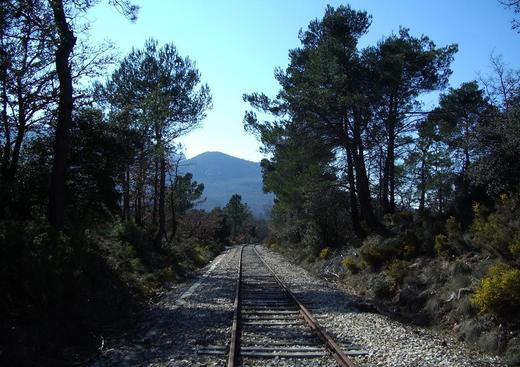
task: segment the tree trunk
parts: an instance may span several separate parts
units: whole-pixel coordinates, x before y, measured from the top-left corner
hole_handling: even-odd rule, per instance
[[[171,219],[172,231],[171,235],[171,239],[173,239],[176,233],[177,229],[177,222],[176,209],[174,205],[173,204],[171,211],[172,218]]]
[[[16,174],[18,167],[20,153],[22,145],[26,130],[26,113],[24,100],[21,88],[19,85],[17,94],[18,102],[18,131],[15,139],[10,162],[9,167],[7,171],[6,178],[11,184]]]
[[[388,213],[390,205],[389,200],[389,178],[390,174],[389,171],[390,171],[389,167],[388,152],[384,159],[384,163],[382,181],[382,190],[381,201],[380,201],[383,212],[383,214]]]
[[[160,165],[159,196],[159,203],[158,207],[159,225],[158,231],[155,240],[155,244],[156,248],[160,249],[162,240],[165,236],[166,230],[165,205],[165,191],[166,187],[165,183],[166,175],[166,160],[163,153],[161,153],[160,161]]]
[[[443,198],[442,189],[443,191],[442,183],[439,188],[438,195],[439,202],[439,206],[438,211],[439,209],[439,215],[442,216],[443,214]]]
[[[463,173],[464,175],[467,171],[471,162],[470,161],[470,155],[469,150],[468,148],[464,148],[464,156],[465,158],[463,166]]]
[[[386,128],[388,137],[387,152],[385,163],[384,177],[383,179],[384,183],[383,190],[383,205],[384,213],[395,213],[395,133],[397,117],[395,113],[394,99],[392,96],[390,99],[389,114],[386,123]]]
[[[134,220],[135,224],[140,225],[139,203],[139,192],[138,185],[136,185],[136,187],[134,197]]]
[[[130,219],[130,170],[129,166],[127,166],[124,173],[123,174],[123,215],[124,221],[128,222]]]
[[[178,183],[178,172],[179,162],[177,162],[174,172],[174,177],[172,181],[172,176],[170,173],[170,189],[171,193],[170,198],[171,213],[172,217],[171,219],[172,231],[170,241],[172,241],[176,233],[177,229],[177,211],[175,199],[176,198]]]
[[[383,216],[383,209],[384,205],[383,198],[384,174],[384,163],[383,165],[384,158],[384,154],[382,146],[379,147],[378,171],[378,196],[377,200],[378,204],[377,213],[378,218],[381,219]]]
[[[2,64],[2,123],[4,131],[4,142],[0,172],[1,175],[0,180],[0,196],[1,202],[5,204],[0,207],[0,220],[6,217],[6,207],[10,197],[7,179],[9,164],[11,149],[11,138],[9,122],[7,111],[8,106],[7,103],[7,65]]]
[[[7,173],[9,165],[11,149],[11,138],[9,122],[7,111],[8,106],[7,102],[7,65],[1,65],[2,69],[2,123],[5,134],[4,135],[5,142],[4,143],[2,158],[1,170],[4,177],[7,176]]]
[[[356,171],[356,186],[358,194],[361,215],[364,220],[368,226],[372,229],[377,229],[377,222],[373,212],[370,194],[368,184],[368,180],[365,166],[363,158],[357,152],[354,156],[354,163]]]
[[[158,179],[159,169],[159,158],[156,156],[154,160],[154,183],[153,200],[152,221],[152,225],[157,225],[157,216],[158,196],[158,185],[159,177]]]
[[[426,185],[426,160],[424,156],[423,157],[421,161],[421,173],[420,180],[421,178],[420,187],[420,194],[419,213],[423,213],[425,209],[425,205]]]
[[[354,169],[354,164],[352,160],[352,155],[349,147],[347,146],[345,149],[347,157],[347,176],[349,185],[350,201],[351,217],[353,229],[355,234],[359,237],[363,237],[365,233],[364,232],[360,224],[357,199],[355,186]]]
[[[143,226],[143,205],[144,199],[143,199],[145,188],[146,166],[145,148],[142,147],[139,154],[139,159],[137,172],[136,185],[136,200],[135,217],[135,221],[138,226]]]
[[[57,120],[54,148],[54,156],[51,177],[48,211],[48,218],[51,225],[55,228],[59,230],[63,229],[65,220],[65,187],[68,159],[70,140],[70,128],[72,124],[73,102],[73,89],[71,71],[71,67],[69,63],[69,58],[76,42],[76,39],[67,21],[62,0],[50,0],[50,4],[53,11],[54,19],[60,39],[55,55],[56,61],[56,69],[59,81],[59,96]]]
[[[142,198],[143,194],[143,189],[141,183],[139,183],[137,188],[136,195],[135,220],[136,224],[141,227],[143,226],[143,215],[142,211],[143,207],[143,202]]]
[[[392,124],[391,134],[389,138],[388,154],[387,157],[389,164],[388,166],[389,170],[389,175],[388,179],[389,183],[389,196],[390,194],[389,202],[388,213],[395,213],[395,126],[396,125]]]
[[[362,143],[361,130],[362,118],[358,110],[354,110],[353,149],[352,148],[354,166],[356,175],[356,185],[360,207],[361,216],[370,229],[376,230],[380,229],[374,214],[372,206],[368,179],[364,160],[363,141]]]

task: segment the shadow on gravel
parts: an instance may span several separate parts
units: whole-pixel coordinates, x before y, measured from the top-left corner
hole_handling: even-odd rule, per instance
[[[143,315],[135,334],[134,334],[114,345],[108,345],[107,350],[101,358],[91,366],[112,366],[116,365],[131,366],[143,366],[167,364],[184,359],[189,360],[196,358],[195,350],[197,346],[220,344],[224,344],[229,336],[233,317],[232,303],[234,299],[234,287],[229,287],[233,282],[233,277],[221,275],[208,276],[193,295],[188,298],[187,302],[177,308],[172,309],[174,301],[154,306]]]
[[[235,291],[235,282],[234,273],[226,274],[219,272],[204,279],[200,287],[187,301],[184,305],[176,309],[171,309],[172,304],[166,302],[149,310],[143,318],[138,328],[137,333],[120,345],[115,347],[108,352],[94,366],[100,366],[126,365],[131,366],[168,365],[206,365],[207,357],[197,356],[195,348],[199,346],[214,345],[227,345],[231,330],[233,311],[232,307]],[[359,312],[363,311],[376,312],[375,308],[360,308],[364,301],[347,295],[343,291],[326,288],[320,290],[290,288],[296,295],[317,317],[320,324],[326,326],[326,322],[320,321],[320,314],[335,313],[339,311],[350,312]],[[275,327],[271,330],[283,336],[296,336],[287,334],[283,327]],[[220,357],[208,357],[213,361]],[[303,320],[301,328],[305,328]],[[341,339],[337,342],[346,342]]]
[[[359,313],[363,312],[368,313],[381,314],[397,322],[421,326],[427,326],[431,323],[428,316],[420,312],[420,308],[406,312],[402,312],[397,305],[387,305],[381,307],[359,296],[347,293],[341,289],[335,290],[329,289],[317,291],[313,290],[302,290],[300,289],[294,292],[301,301],[313,312],[325,313],[343,311],[341,312]],[[417,306],[422,305],[418,300]]]

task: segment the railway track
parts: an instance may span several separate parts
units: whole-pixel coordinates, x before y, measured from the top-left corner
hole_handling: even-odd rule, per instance
[[[232,332],[229,347],[227,366],[232,367],[242,365],[264,365],[276,358],[285,360],[284,364],[297,365],[305,365],[312,360],[314,365],[331,365],[335,360],[339,366],[354,367],[354,363],[348,358],[347,354],[356,355],[359,351],[352,350],[347,353],[343,352],[338,344],[332,339],[309,311],[276,275],[269,265],[262,258],[253,245],[248,245],[241,247],[240,251]]]

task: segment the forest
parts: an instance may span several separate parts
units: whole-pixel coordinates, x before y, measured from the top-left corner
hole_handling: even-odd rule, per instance
[[[504,353],[513,366],[520,363],[520,71],[507,65],[499,55],[491,55],[492,72],[457,85],[448,85],[458,47],[455,43],[439,46],[426,35],[418,36],[404,26],[375,44],[360,48],[360,39],[370,30],[371,15],[346,5],[331,7],[297,34],[300,46],[290,50],[288,68],[278,68],[274,76],[280,88],[276,97],[246,90],[243,99],[251,107],[244,115],[244,128],[261,142],[264,191],[276,195],[267,227],[253,216],[239,194],[233,195],[226,206],[206,212],[195,207],[204,198],[204,184],[182,169],[183,153],[179,138],[199,127],[212,107],[212,93],[193,59],[181,54],[173,43],[162,44],[152,38],[119,59],[110,43],[95,44],[88,41],[89,24],[83,16],[98,0],[0,0],[1,119],[0,138],[0,360],[10,365],[65,365],[87,359],[99,345],[100,337],[126,328],[165,285],[185,279],[220,253],[226,245],[265,241],[273,249],[293,256],[312,270],[352,281],[361,296],[372,298],[378,308],[407,321],[424,325],[449,325],[459,337],[493,353]],[[140,8],[128,0],[108,0],[114,15],[136,22]],[[438,95],[434,109],[425,109],[424,98]],[[513,15],[520,13],[519,1],[507,1]]]
[[[274,75],[280,86],[279,93],[273,98],[258,92],[243,95],[252,108],[244,116],[244,128],[261,141],[263,151],[271,157],[262,161],[264,189],[277,197],[271,215],[268,243],[286,253],[294,253],[297,247],[301,261],[335,279],[341,271],[355,283],[362,296],[370,293],[382,309],[419,324],[453,324],[460,338],[477,343],[482,349],[494,352],[507,351],[512,364],[520,363],[518,336],[520,301],[520,139],[520,71],[508,67],[498,55],[491,55],[492,73],[456,86],[447,85],[457,48],[456,44],[438,46],[428,36],[414,37],[408,28],[401,27],[398,32],[382,39],[376,44],[361,48],[358,41],[368,32],[372,20],[370,15],[347,6],[328,7],[322,18],[313,21],[299,33],[300,46],[289,51],[289,66],[277,69]],[[424,110],[424,96],[438,92],[437,108]]]
[[[99,346],[100,336],[129,323],[163,285],[183,278],[207,263],[229,243],[250,241],[257,236],[258,224],[239,195],[233,195],[226,207],[206,212],[192,208],[203,198],[204,184],[193,180],[191,173],[181,170],[183,155],[176,139],[199,126],[212,104],[211,92],[192,60],[180,54],[173,44],[160,45],[152,38],[119,60],[112,51],[113,44],[90,44],[84,35],[89,31],[83,15],[96,1],[1,0],[0,17],[2,120],[0,136],[0,288],[2,292],[0,334],[0,359],[9,365],[66,365],[83,359]],[[135,21],[139,8],[128,1],[110,0],[115,15]],[[110,76],[103,78],[106,68],[114,69]]]

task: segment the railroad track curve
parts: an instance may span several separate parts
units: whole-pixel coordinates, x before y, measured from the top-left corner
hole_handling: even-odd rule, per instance
[[[227,366],[232,367],[246,365],[265,365],[274,359],[282,359],[292,365],[306,365],[307,361],[316,360],[318,365],[331,365],[334,359],[339,366],[354,367],[354,363],[319,323],[307,308],[281,280],[258,252],[254,245],[241,246],[237,271],[236,290],[232,330],[228,352]],[[348,351],[355,355],[357,351]]]

